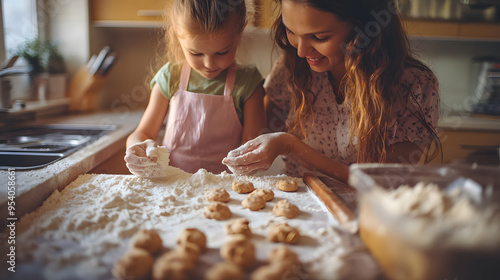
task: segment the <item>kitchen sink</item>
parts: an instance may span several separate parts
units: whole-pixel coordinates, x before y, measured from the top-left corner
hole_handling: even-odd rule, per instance
[[[21,169],[33,169],[43,167],[63,158],[103,136],[116,128],[116,126],[108,126],[104,128],[100,126],[84,125],[41,125],[5,130],[1,130],[0,141],[0,169],[6,169],[10,168]]]

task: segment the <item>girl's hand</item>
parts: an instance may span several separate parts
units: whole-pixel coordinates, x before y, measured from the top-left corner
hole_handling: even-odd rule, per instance
[[[232,172],[236,174],[251,174],[260,171],[264,171],[270,168],[276,157],[280,155],[285,155],[289,153],[290,147],[290,139],[291,135],[283,132],[279,132],[277,133],[272,133],[260,135],[254,139],[247,142],[238,148],[231,151],[228,154],[222,161],[223,164],[227,165]]]
[[[148,177],[148,167],[157,164],[158,159],[158,155],[151,152],[155,148],[159,146],[154,140],[148,139],[146,140],[132,145],[126,150],[126,154],[124,158],[127,167],[132,174],[143,177]]]

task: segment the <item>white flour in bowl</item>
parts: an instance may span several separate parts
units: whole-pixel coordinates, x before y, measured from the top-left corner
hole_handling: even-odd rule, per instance
[[[258,261],[264,263],[270,250],[277,245],[266,240],[268,226],[280,222],[286,222],[299,229],[303,236],[299,243],[290,247],[299,255],[306,271],[292,271],[287,279],[338,279],[351,278],[357,275],[359,279],[370,279],[378,270],[357,237],[342,232],[335,221],[315,195],[296,177],[299,187],[297,192],[281,192],[275,186],[277,181],[287,176],[241,176],[225,173],[214,175],[202,169],[194,174],[188,174],[170,166],[166,177],[159,179],[142,178],[131,175],[102,175],[90,174],[82,175],[60,192],[54,192],[38,210],[23,217],[17,227],[17,251],[18,263],[17,272],[8,279],[45,279],[112,279],[111,270],[114,263],[127,250],[130,237],[140,229],[154,228],[158,231],[166,248],[173,248],[178,235],[184,228],[195,227],[207,234],[208,248],[202,255],[196,274],[199,279],[203,279],[203,273],[213,264],[221,261],[219,250],[226,240],[224,226],[227,221],[206,220],[202,209],[209,204],[204,198],[204,192],[210,188],[225,188],[232,198],[228,203],[234,218],[243,217],[249,219]],[[230,186],[236,178],[250,181],[258,188],[272,188],[276,197],[266,204],[266,208],[255,212],[242,208],[241,202],[246,195],[234,192]],[[272,213],[273,204],[282,199],[287,199],[302,211],[296,219],[277,218]],[[247,276],[252,272],[246,271]]]

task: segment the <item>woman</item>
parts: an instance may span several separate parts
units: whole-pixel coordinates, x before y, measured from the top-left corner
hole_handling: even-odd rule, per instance
[[[424,150],[428,161],[430,149],[426,149],[431,143],[440,144],[435,132],[438,118],[438,82],[432,71],[412,55],[394,1],[384,0],[281,0],[281,14],[274,24],[275,40],[285,53],[274,66],[264,86],[266,90],[265,104],[270,129],[277,132],[262,135],[229,153],[223,162],[237,173],[249,173],[268,169],[277,156],[284,154],[286,173],[292,176],[301,176],[307,170],[317,171],[346,182],[349,174],[349,165],[353,163],[378,162],[390,162],[417,163]],[[286,115],[284,127],[277,125],[280,115]]]

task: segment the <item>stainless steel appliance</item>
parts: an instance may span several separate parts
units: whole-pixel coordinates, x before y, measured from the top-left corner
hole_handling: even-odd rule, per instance
[[[474,102],[473,112],[475,113],[493,115],[500,115],[500,57],[477,57],[472,60],[472,76],[471,87],[472,99]]]

